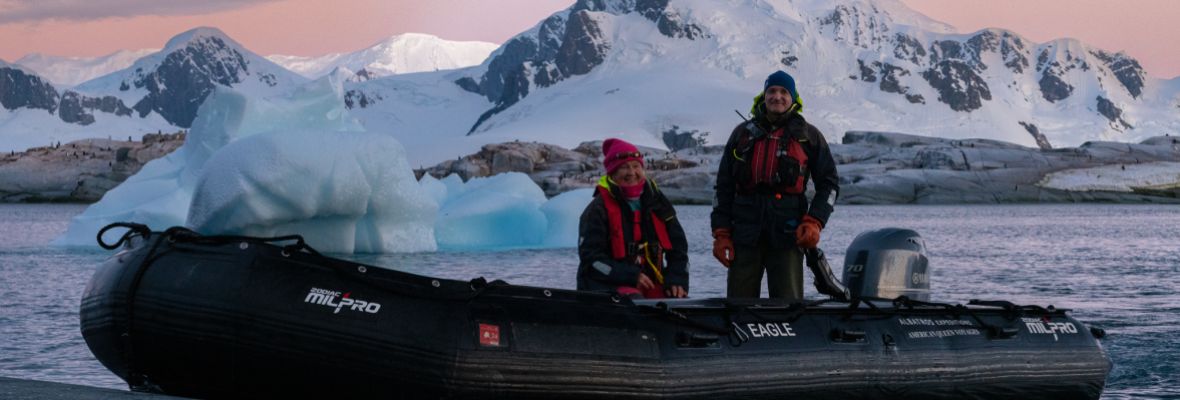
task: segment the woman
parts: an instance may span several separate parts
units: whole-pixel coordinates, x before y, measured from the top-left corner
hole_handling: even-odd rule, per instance
[[[607,291],[635,298],[687,297],[689,280],[686,237],[670,202],[645,175],[642,155],[635,146],[622,140],[612,138],[603,142],[604,165],[607,173],[600,180],[593,199],[581,216],[580,223],[579,255],[580,259],[577,283],[578,290]]]

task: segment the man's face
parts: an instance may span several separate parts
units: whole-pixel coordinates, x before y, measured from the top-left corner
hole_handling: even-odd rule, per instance
[[[611,175],[611,179],[617,184],[624,186],[632,186],[641,183],[645,177],[644,167],[638,161],[630,160],[617,168]]]
[[[790,93],[787,89],[781,86],[771,86],[764,91],[764,101],[767,111],[772,114],[782,114],[786,112],[793,103]]]

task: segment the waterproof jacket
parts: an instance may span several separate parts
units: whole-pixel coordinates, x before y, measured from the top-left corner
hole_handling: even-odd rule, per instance
[[[635,258],[642,252],[633,232],[635,214],[623,196],[619,187],[607,179],[603,179],[600,185],[605,185],[610,196],[602,196],[597,189],[593,198],[580,217],[578,250],[580,261],[577,279],[577,290],[606,291],[614,292],[620,286],[634,287],[641,272],[646,273],[652,281],[658,283],[657,278],[648,266],[635,262]],[[658,246],[663,255],[663,267],[660,273],[663,278],[663,287],[681,286],[688,291],[689,284],[687,240],[670,201],[661,192],[649,178],[640,197],[640,223],[642,240],[649,246]],[[606,202],[613,202],[620,210],[622,242],[625,247],[622,258],[617,258],[612,243],[612,229]],[[661,218],[670,248],[662,248],[660,237],[652,218]]]
[[[780,248],[795,245],[794,231],[805,215],[810,215],[825,225],[832,212],[838,195],[839,183],[835,161],[823,134],[797,113],[797,106],[773,123],[766,118],[765,106],[759,97],[755,105],[753,119],[736,125],[726,145],[720,162],[715,189],[714,207],[711,216],[711,228],[731,228],[731,237],[735,244],[754,247],[765,234],[771,245]],[[793,159],[787,158],[786,144],[793,142],[804,150],[806,168],[800,168],[803,179],[801,186],[795,183],[778,185],[762,183],[753,185],[751,164],[757,159],[751,150],[759,140],[765,140],[775,132],[787,139],[778,159],[779,165],[790,165]],[[809,202],[804,192],[793,187],[805,187],[808,180],[814,181],[815,195]]]

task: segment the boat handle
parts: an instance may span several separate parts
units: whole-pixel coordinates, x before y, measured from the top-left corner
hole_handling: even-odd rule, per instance
[[[991,338],[996,339],[1005,339],[1013,337],[1019,332],[1019,329],[1012,327],[992,327],[988,331]]]
[[[697,348],[706,348],[719,347],[720,336],[715,334],[707,333],[685,332],[680,332],[678,336],[678,347]]]
[[[831,340],[839,342],[856,342],[865,340],[866,334],[864,330],[845,329],[837,328],[832,330],[831,335]]]

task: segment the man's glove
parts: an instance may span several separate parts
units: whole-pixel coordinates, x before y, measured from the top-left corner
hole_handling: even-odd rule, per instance
[[[727,228],[718,228],[713,230],[714,243],[713,246],[713,255],[721,264],[727,268],[731,265],[734,259],[734,246],[730,236],[732,231]]]
[[[796,242],[797,246],[807,249],[816,248],[820,239],[820,234],[822,227],[820,221],[808,215],[803,217],[803,221],[798,227],[796,231]]]

